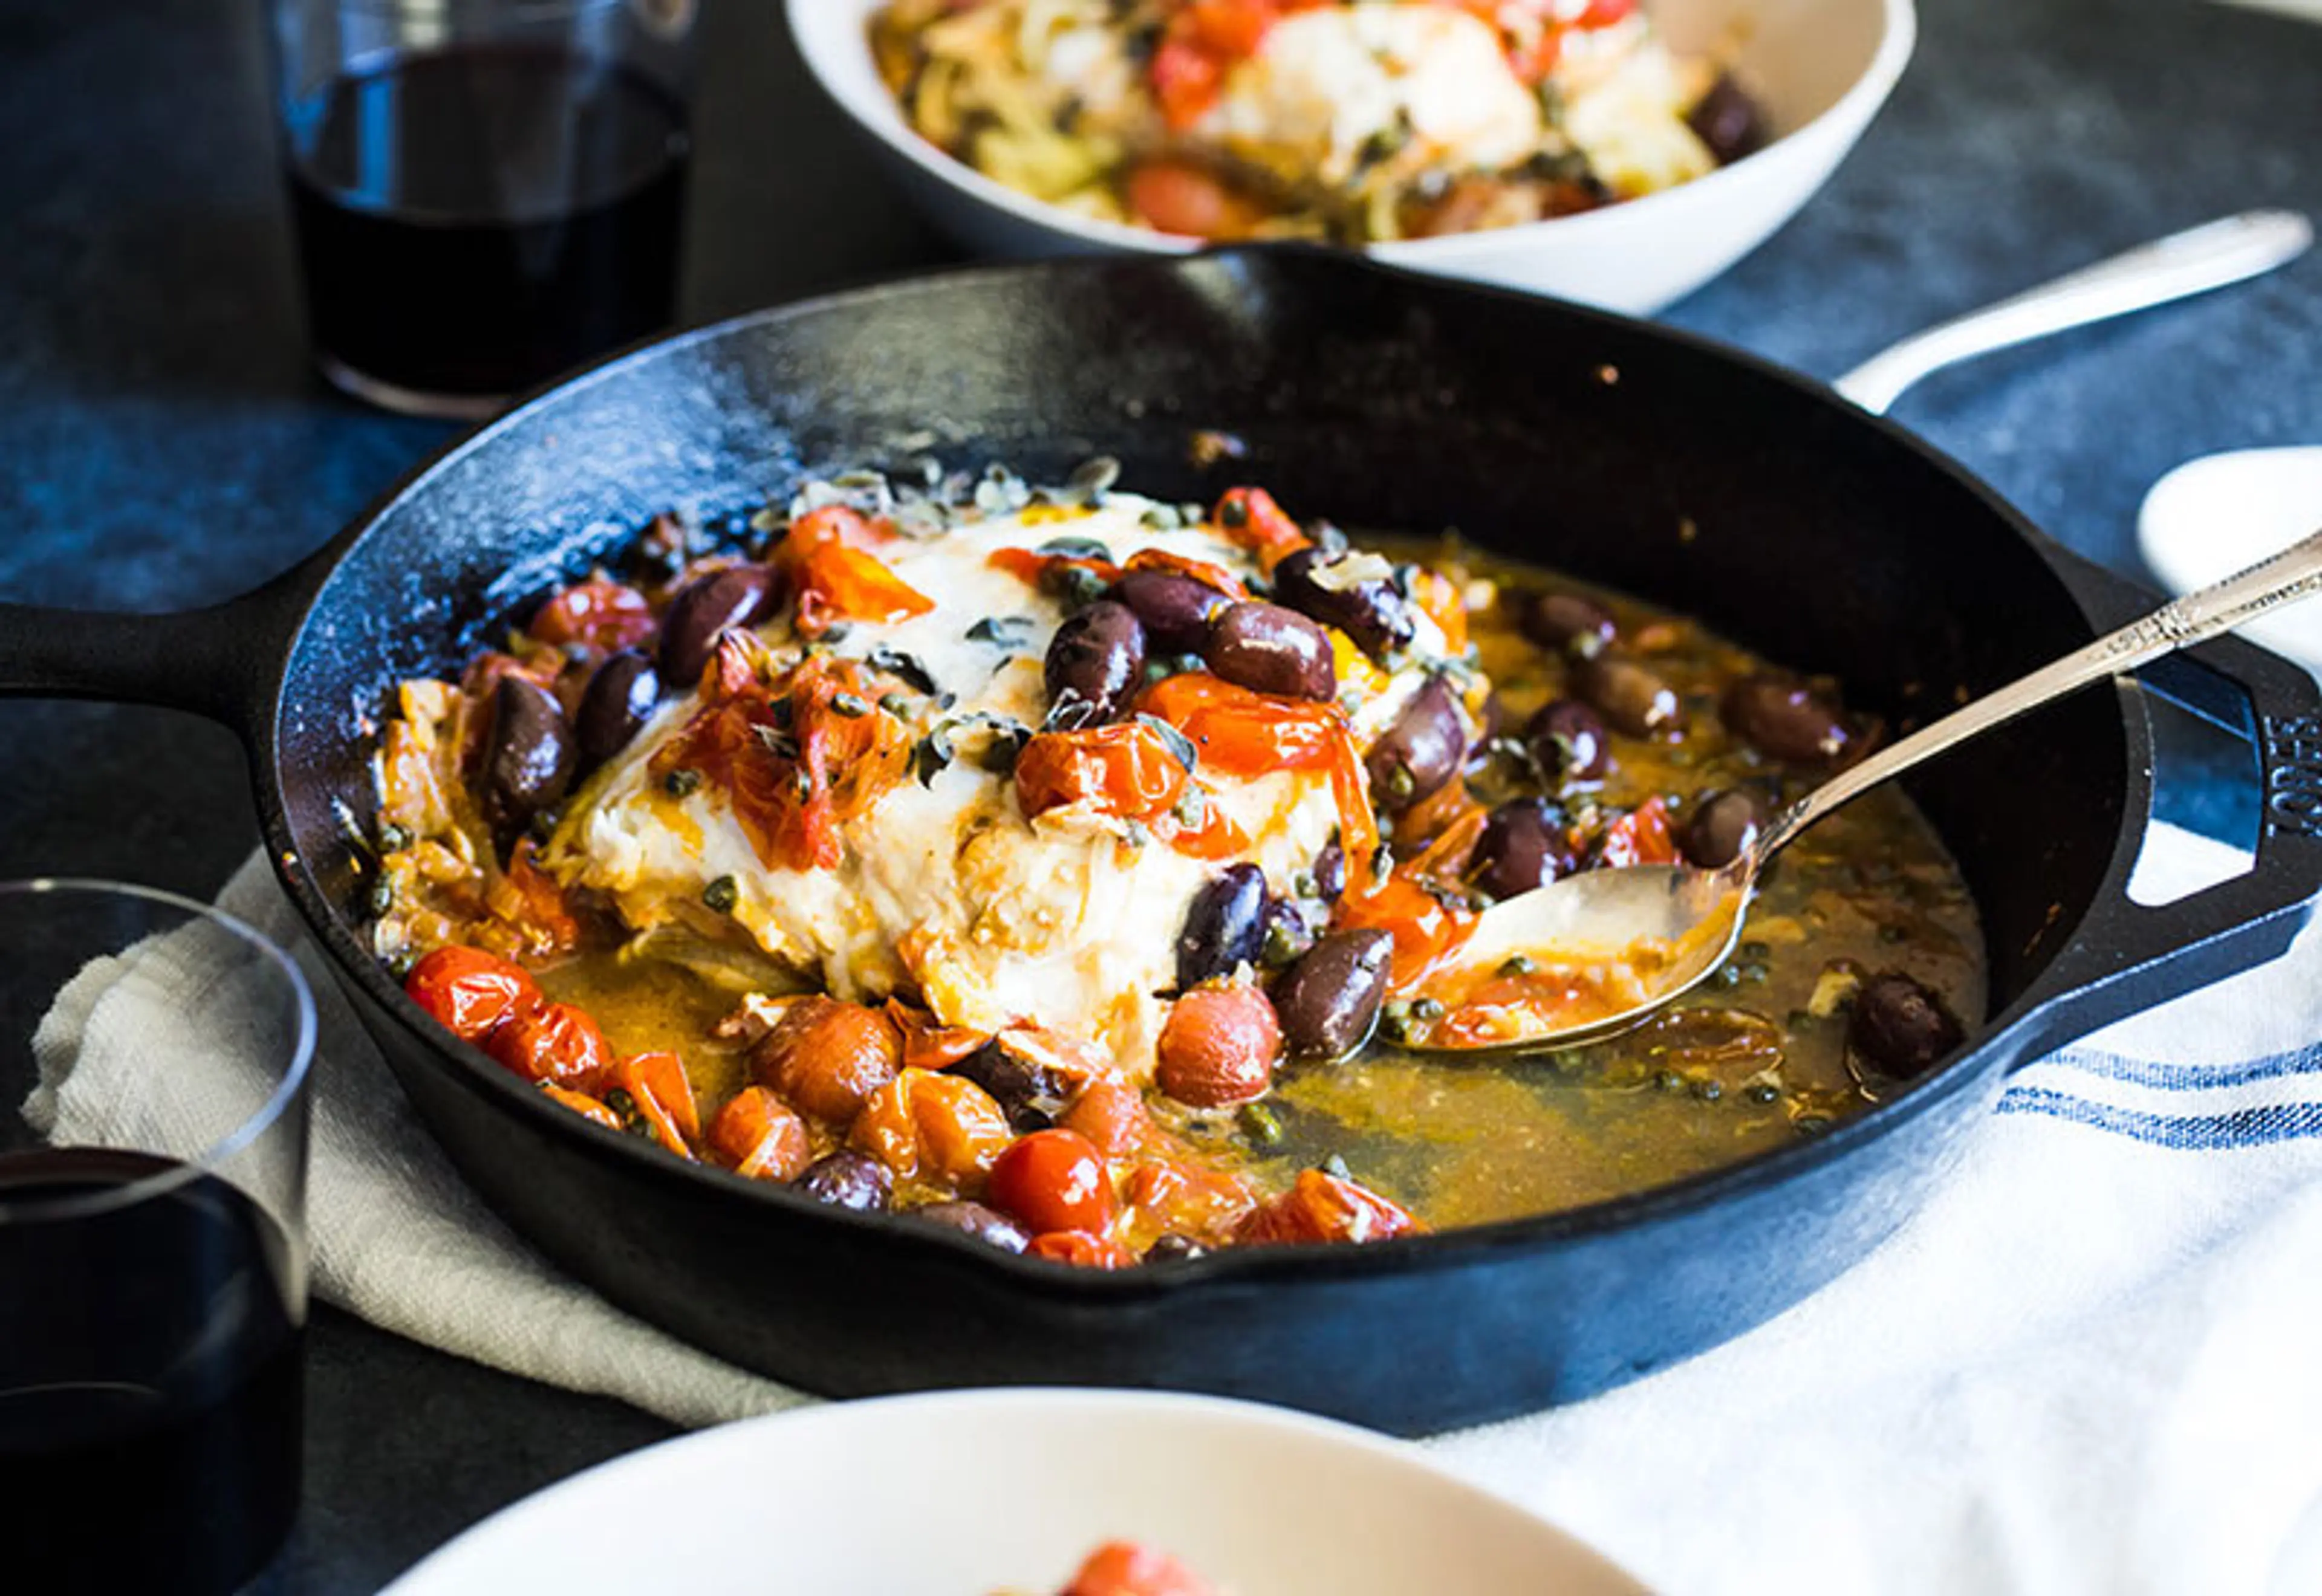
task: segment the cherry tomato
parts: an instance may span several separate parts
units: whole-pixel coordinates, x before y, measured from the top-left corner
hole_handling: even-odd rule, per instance
[[[618,1061],[612,1066],[600,1089],[608,1099],[616,1090],[626,1093],[635,1113],[657,1141],[668,1150],[689,1159],[693,1156],[690,1144],[699,1135],[699,1112],[691,1087],[678,1053],[664,1051],[642,1053]]]
[[[793,524],[775,554],[776,562],[790,574],[797,606],[797,629],[803,637],[818,637],[839,619],[889,624],[928,613],[934,603],[898,577],[869,547],[890,541],[891,533],[844,506],[827,506],[809,513]]]
[[[1138,1232],[1156,1235],[1171,1232],[1201,1237],[1230,1230],[1256,1204],[1248,1181],[1241,1176],[1188,1162],[1151,1162],[1139,1164],[1129,1176],[1124,1195]]]
[[[884,1010],[902,1036],[901,1062],[905,1066],[942,1071],[974,1053],[992,1039],[986,1033],[966,1027],[940,1026],[928,1011],[911,1007],[898,999],[889,999]]]
[[[587,1094],[544,1082],[541,1087],[544,1095],[608,1129],[619,1131],[624,1128],[621,1119],[603,1102]]]
[[[1114,1541],[1102,1546],[1087,1558],[1058,1596],[1214,1596],[1213,1588],[1176,1559],[1158,1551],[1132,1542]]]
[[[992,1167],[987,1190],[988,1199],[1037,1232],[1077,1230],[1101,1234],[1110,1227],[1117,1208],[1110,1172],[1103,1156],[1089,1139],[1068,1128],[1033,1131],[1008,1148]]]
[[[1665,864],[1676,862],[1679,854],[1671,835],[1664,800],[1657,795],[1606,827],[1596,853],[1599,862],[1607,869],[1642,864]]]
[[[750,1062],[756,1080],[803,1112],[841,1125],[851,1121],[872,1094],[892,1081],[900,1068],[901,1040],[891,1022],[880,1010],[812,995],[789,1005],[772,1029],[753,1050]]]
[[[1289,554],[1311,545],[1312,542],[1265,488],[1253,487],[1229,488],[1220,499],[1211,517],[1230,540],[1256,554],[1266,570]]]
[[[1083,1231],[1068,1230],[1046,1233],[1034,1237],[1027,1254],[1077,1266],[1112,1269],[1131,1267],[1138,1262],[1136,1254],[1120,1242]]]
[[[506,1068],[526,1078],[591,1093],[614,1061],[613,1053],[592,1017],[569,1003],[545,1003],[524,1010],[491,1033],[484,1044],[487,1052]]]
[[[1165,233],[1216,242],[1247,237],[1261,219],[1262,213],[1211,171],[1191,162],[1156,159],[1143,161],[1129,169],[1123,184],[1124,197],[1131,213],[1153,228]]]
[[[849,1133],[849,1146],[877,1158],[899,1177],[946,1183],[961,1191],[977,1189],[1014,1135],[1002,1108],[983,1088],[960,1076],[908,1068],[868,1098]]]
[[[1275,1062],[1283,1046],[1279,1025],[1270,1000],[1254,986],[1203,987],[1179,998],[1164,1026],[1157,1045],[1156,1081],[1171,1098],[1193,1107],[1211,1108],[1246,1101],[1262,1095],[1270,1087]]]
[[[1019,804],[1028,818],[1063,806],[1090,802],[1102,813],[1141,821],[1171,811],[1185,792],[1189,772],[1161,732],[1138,720],[1074,731],[1039,733],[1028,741],[1019,755],[1014,774]]]
[[[555,645],[580,643],[607,653],[633,646],[655,634],[659,625],[645,597],[633,588],[604,579],[592,579],[564,589],[550,597],[535,613],[527,629],[535,639]]]
[[[762,1086],[750,1086],[730,1099],[713,1119],[708,1139],[713,1153],[736,1172],[754,1178],[788,1181],[806,1168],[810,1157],[809,1135],[803,1118],[773,1093]]]
[[[1425,1230],[1425,1227],[1404,1208],[1357,1182],[1316,1170],[1302,1171],[1292,1190],[1260,1205],[1239,1226],[1235,1240],[1242,1245],[1295,1243],[1363,1243]]]
[[[1134,1152],[1150,1129],[1150,1117],[1140,1091],[1125,1082],[1104,1081],[1090,1085],[1063,1117],[1062,1126],[1084,1138],[1107,1157],[1121,1157]]]
[[[480,1042],[516,1016],[543,1002],[537,985],[521,967],[482,950],[446,944],[420,958],[405,979],[405,991],[434,1019],[464,1041]]]

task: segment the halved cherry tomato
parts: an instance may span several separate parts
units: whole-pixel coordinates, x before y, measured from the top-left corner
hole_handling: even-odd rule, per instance
[[[1289,554],[1310,546],[1312,542],[1265,488],[1251,487],[1230,488],[1219,500],[1211,517],[1229,540],[1252,552],[1267,571]]]
[[[1362,1243],[1425,1230],[1424,1225],[1398,1205],[1355,1181],[1315,1170],[1302,1171],[1292,1190],[1258,1206],[1239,1227],[1235,1239],[1244,1245],[1290,1243]]]
[[[902,1036],[901,1064],[910,1067],[941,1071],[971,1055],[991,1040],[988,1034],[967,1027],[940,1026],[930,1013],[890,998],[884,1010]]]
[[[1088,1087],[1063,1117],[1062,1126],[1083,1137],[1107,1157],[1123,1157],[1135,1151],[1151,1129],[1151,1120],[1141,1093],[1134,1087],[1118,1081],[1101,1081]]]
[[[1101,1546],[1087,1558],[1058,1596],[1213,1596],[1213,1588],[1173,1556],[1132,1542],[1115,1540]]]
[[[601,577],[571,586],[551,597],[535,614],[527,628],[532,636],[553,645],[581,644],[607,652],[631,647],[654,635],[659,625],[647,599],[636,589]]]
[[[1111,1174],[1104,1157],[1089,1139],[1070,1129],[1054,1128],[1029,1133],[1007,1149],[991,1167],[987,1199],[1036,1232],[1080,1230],[1100,1235],[1109,1228],[1118,1210]]]
[[[1250,597],[1246,584],[1227,567],[1165,549],[1150,547],[1133,552],[1122,569],[1129,572],[1153,570],[1189,577],[1236,600]]]
[[[1035,1237],[1027,1250],[1030,1254],[1077,1266],[1112,1269],[1132,1267],[1138,1261],[1135,1254],[1120,1242],[1083,1231],[1068,1230],[1045,1233]]]
[[[1348,864],[1347,891],[1358,895],[1368,889],[1380,835],[1369,799],[1367,774],[1342,712],[1333,704],[1277,698],[1229,683],[1207,672],[1186,672],[1168,677],[1140,692],[1133,707],[1180,730],[1196,745],[1199,769],[1231,777],[1254,778],[1280,770],[1325,772],[1340,820],[1340,841]]]
[[[480,1042],[522,1012],[538,1007],[544,999],[535,982],[520,966],[484,951],[455,944],[437,948],[419,960],[407,975],[404,990],[434,1019],[464,1041]]]
[[[1230,1229],[1253,1208],[1256,1199],[1248,1181],[1240,1175],[1188,1162],[1153,1162],[1139,1164],[1129,1175],[1124,1188],[1125,1199],[1139,1234],[1156,1235],[1169,1232],[1202,1237]]]
[[[1635,809],[1607,825],[1597,849],[1597,859],[1605,869],[1643,864],[1669,864],[1677,862],[1678,854],[1669,829],[1665,801],[1657,794]]]
[[[1163,734],[1143,722],[1133,720],[1076,731],[1040,733],[1028,739],[1019,755],[1014,771],[1019,801],[1027,817],[1074,804],[1090,803],[1101,813],[1143,821],[1170,811],[1184,795],[1190,774]]]
[[[491,1033],[484,1044],[486,1051],[505,1067],[525,1078],[593,1093],[615,1056],[593,1019],[579,1008],[564,1003],[545,1003],[523,1010]]]
[[[797,630],[805,638],[820,637],[835,621],[848,619],[887,624],[926,614],[935,606],[931,601],[894,574],[869,548],[891,541],[891,534],[846,506],[826,506],[799,518],[776,551],[775,562],[790,575],[797,608]]]
[[[658,1142],[670,1151],[690,1159],[693,1156],[690,1144],[700,1135],[698,1108],[680,1055],[662,1050],[638,1054],[616,1062],[600,1085],[600,1092],[608,1099],[617,1090],[626,1093],[641,1120]]]
[[[1085,570],[1101,581],[1108,584],[1118,579],[1121,569],[1111,561],[1083,556],[1040,552],[1035,550],[1019,547],[1004,547],[989,553],[986,563],[1014,575],[1029,586],[1039,588],[1052,571],[1067,569]]]
[[[525,953],[544,958],[571,950],[580,940],[581,927],[571,911],[562,885],[535,864],[536,843],[527,836],[517,844],[504,873],[486,889],[486,903],[496,917],[514,927],[522,936]]]
[[[1449,906],[1419,881],[1406,865],[1363,895],[1350,890],[1340,898],[1332,924],[1339,929],[1384,928],[1395,941],[1390,979],[1391,990],[1401,995],[1422,984],[1470,935],[1476,919],[1471,912]]]
[[[956,1075],[907,1069],[866,1099],[849,1133],[849,1145],[881,1160],[899,1177],[945,1182],[963,1190],[977,1189],[1014,1136],[1005,1114],[992,1097],[974,1082]]]
[[[1264,218],[1264,212],[1211,170],[1193,162],[1156,158],[1131,166],[1123,180],[1123,195],[1130,213],[1159,232],[1211,241],[1230,241],[1248,237]]]
[[[545,1096],[597,1124],[617,1132],[625,1129],[622,1121],[612,1109],[594,1097],[543,1081],[540,1089]]]
[[[804,1120],[774,1093],[761,1086],[750,1086],[730,1099],[712,1120],[708,1143],[721,1162],[739,1174],[757,1179],[787,1181],[800,1173],[810,1160],[809,1136]]]
[[[751,1051],[751,1066],[756,1080],[809,1115],[842,1126],[852,1120],[873,1093],[891,1082],[900,1070],[901,1039],[891,1021],[880,1010],[818,995],[801,998],[786,1008],[773,1027]]]

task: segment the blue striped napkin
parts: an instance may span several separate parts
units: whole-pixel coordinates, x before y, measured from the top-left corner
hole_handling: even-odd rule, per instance
[[[1654,1378],[1576,1407],[1431,1442],[1436,1459],[1587,1537],[1659,1588],[1678,1591],[1955,1591],[2284,1593],[2322,1591],[2322,926],[2281,961],[2132,1018],[2022,1069],[1929,1206],[1869,1260],[1818,1295],[1742,1338]],[[2161,826],[2140,863],[2140,898],[2150,902],[2235,870],[2242,861],[2206,840]]]

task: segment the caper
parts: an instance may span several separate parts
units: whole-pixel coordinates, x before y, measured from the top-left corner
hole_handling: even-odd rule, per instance
[[[727,874],[719,877],[708,883],[702,889],[701,901],[713,911],[723,914],[731,912],[738,903],[738,887],[734,876]]]

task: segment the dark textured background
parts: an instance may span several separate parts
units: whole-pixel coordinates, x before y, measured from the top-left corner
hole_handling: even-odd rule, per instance
[[[268,106],[258,0],[0,0],[0,597],[156,611],[225,597],[316,544],[451,430],[366,412],[330,394],[307,369]],[[2322,27],[2186,0],[1924,0],[1922,48],[1895,99],[1829,189],[1766,248],[1668,318],[1827,377],[1915,329],[2147,237],[2253,205],[2322,209]],[[2322,254],[2259,284],[1993,359],[1932,380],[1897,410],[2069,543],[2128,570],[2137,500],[2155,476],[2217,448],[2322,441]],[[284,1591],[368,1591],[480,1517],[553,1480],[668,1433],[636,1411],[505,1378],[321,1310],[311,1340],[307,1506],[292,1547],[264,1584]],[[948,257],[895,203],[781,38],[773,0],[708,0],[683,318],[692,322]],[[0,876],[44,871],[121,875],[207,895],[257,840],[237,751],[223,732],[160,711],[0,703],[12,779],[0,803]]]

